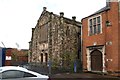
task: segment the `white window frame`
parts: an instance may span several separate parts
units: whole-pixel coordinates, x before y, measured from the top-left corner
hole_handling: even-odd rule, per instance
[[[88,36],[89,36],[101,34],[102,32],[102,16],[100,15],[97,15],[93,16],[89,18],[88,17]],[[89,21],[92,19],[92,27],[93,28],[93,22],[94,24],[93,20],[94,21],[93,19],[96,18],[96,24],[97,24],[97,17],[100,17],[100,21],[101,29],[100,33],[94,34],[90,35],[92,34],[90,34],[90,22]],[[94,30],[94,29],[91,30],[93,30],[92,32],[94,33]],[[97,29],[98,29],[98,28],[97,27]],[[96,26],[97,26],[97,25],[96,25]]]

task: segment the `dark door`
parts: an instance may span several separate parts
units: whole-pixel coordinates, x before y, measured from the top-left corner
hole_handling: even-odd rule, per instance
[[[91,52],[91,70],[96,71],[102,71],[102,66],[103,68],[102,63],[102,53],[98,50],[93,50],[95,51]]]

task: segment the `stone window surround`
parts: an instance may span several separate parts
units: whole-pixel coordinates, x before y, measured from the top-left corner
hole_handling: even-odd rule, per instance
[[[97,15],[96,15],[88,18],[88,36],[92,36],[92,35],[96,35],[98,34],[93,34],[91,35],[90,33],[90,22],[89,22],[92,18],[92,20],[95,19],[95,17],[97,22],[97,17],[100,17],[100,20],[101,30],[99,34],[103,33],[102,32],[102,18],[101,14]],[[92,21],[92,27],[93,29],[93,24],[94,22]],[[96,24],[97,24],[98,23],[96,23]]]

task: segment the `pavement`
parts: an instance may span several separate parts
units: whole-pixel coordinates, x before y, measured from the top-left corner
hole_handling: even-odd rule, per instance
[[[51,79],[52,80],[120,80],[120,77],[111,76],[103,74],[94,73],[88,72],[74,73],[70,73],[68,72],[64,73],[60,73],[56,72],[58,73],[52,73],[50,76],[49,73],[48,68],[44,68],[35,66],[31,66],[30,69],[31,70],[37,72],[41,74],[49,75]]]
[[[50,76],[51,80],[120,80],[120,77],[117,77],[105,75],[96,74],[90,73],[62,73],[58,74],[54,74]]]

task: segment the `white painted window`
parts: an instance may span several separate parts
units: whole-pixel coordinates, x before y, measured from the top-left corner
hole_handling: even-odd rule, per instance
[[[96,35],[102,33],[102,20],[100,14],[99,16],[95,16],[88,19],[88,34],[89,36]]]

